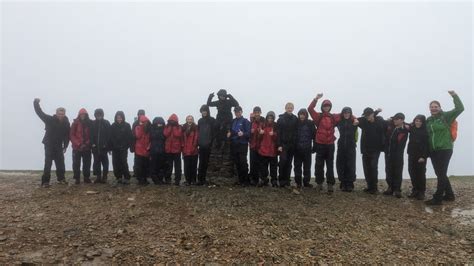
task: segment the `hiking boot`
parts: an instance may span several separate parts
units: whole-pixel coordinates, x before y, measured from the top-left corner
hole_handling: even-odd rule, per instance
[[[396,198],[402,198],[402,195],[400,191],[396,191],[393,193]]]
[[[323,191],[323,185],[321,184],[317,184],[316,186],[316,190],[319,191]]]
[[[442,205],[442,201],[440,200],[436,200],[434,197],[433,199],[426,201],[425,202],[426,205],[433,206]]]
[[[50,188],[50,184],[48,183],[44,183],[40,185],[42,186],[40,187],[45,188]]]
[[[450,196],[446,195],[443,197],[443,201],[448,201],[450,202],[455,201],[455,197],[454,195]]]
[[[328,189],[328,193],[330,194],[334,192],[334,188],[332,184],[328,184],[327,189]]]
[[[97,176],[94,182],[94,184],[98,184],[102,183],[101,177]]]
[[[61,185],[68,185],[68,182],[64,179],[60,180],[59,179],[57,183]]]
[[[304,183],[304,187],[307,188],[313,188],[313,185],[309,183]]]
[[[418,193],[416,196],[416,200],[424,200],[425,198],[425,194],[423,193]]]
[[[84,178],[84,183],[88,184],[92,183],[91,179],[89,178]]]
[[[103,184],[107,184],[107,181],[108,177],[107,176],[103,176],[101,180],[102,185]]]
[[[388,196],[390,196],[394,194],[394,193],[390,188],[386,190],[383,192],[383,195]]]
[[[80,184],[80,180],[81,179],[77,178],[75,180],[75,185],[79,185]]]
[[[416,191],[412,191],[408,196],[408,198],[416,198],[418,194],[418,192]]]
[[[124,179],[122,182],[123,185],[130,185],[130,180],[128,179]]]

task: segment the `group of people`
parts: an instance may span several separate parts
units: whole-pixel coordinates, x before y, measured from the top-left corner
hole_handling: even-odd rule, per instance
[[[438,181],[436,192],[426,204],[437,205],[456,199],[447,174],[456,134],[456,117],[465,110],[459,96],[453,91],[448,91],[454,100],[455,109],[444,112],[439,101],[432,101],[429,105],[431,116],[418,115],[408,124],[403,113],[398,113],[388,119],[380,117],[381,109],[365,108],[361,117],[356,117],[350,107],[344,107],[340,113],[333,113],[331,100],[322,100],[320,112],[314,109],[324,94],[317,94],[307,108],[302,108],[294,115],[294,105],[290,103],[285,104],[285,112],[277,117],[274,111],[269,111],[263,117],[261,108],[256,106],[248,119],[244,118],[242,108],[234,97],[221,89],[217,94],[218,99],[213,102],[214,93],[210,94],[206,104],[200,107],[201,117],[196,124],[193,116],[188,115],[184,124],[180,124],[177,114],[173,114],[166,120],[157,116],[151,121],[142,109],[138,111],[136,121],[131,125],[127,122],[123,111],[116,112],[113,124],[106,120],[102,109],[95,109],[93,121],[85,109],[81,109],[71,126],[63,108],[58,108],[52,117],[41,110],[39,98],[34,100],[34,107],[37,114],[45,124],[45,135],[43,139],[45,150],[45,165],[41,183],[43,187],[49,187],[52,162],[55,161],[58,183],[65,183],[64,153],[71,141],[73,152],[73,173],[76,184],[80,184],[81,164],[84,183],[92,183],[90,170],[92,158],[94,183],[106,183],[109,169],[108,154],[112,154],[113,173],[118,184],[129,184],[131,176],[127,160],[129,150],[135,154],[133,172],[140,185],[147,185],[149,177],[156,184],[171,184],[174,168],[174,184],[180,186],[182,171],[181,163],[183,157],[185,185],[207,185],[206,176],[211,150],[226,147],[225,143],[230,143],[230,153],[237,173],[239,185],[286,187],[290,186],[290,177],[293,167],[296,187],[310,187],[312,154],[316,154],[315,166],[316,188],[321,191],[326,180],[328,193],[333,193],[335,184],[334,160],[337,143],[336,169],[341,191],[352,192],[356,178],[356,150],[360,127],[361,131],[360,148],[367,187],[364,191],[371,194],[378,194],[378,162],[382,151],[385,155],[387,189],[382,194],[402,198],[401,190],[405,148],[408,141],[408,168],[412,184],[412,191],[409,197],[421,200],[425,199],[427,158],[431,159]],[[216,119],[211,116],[210,107],[217,107]],[[335,135],[336,127],[339,132],[339,139]],[[250,150],[250,164],[247,157]]]

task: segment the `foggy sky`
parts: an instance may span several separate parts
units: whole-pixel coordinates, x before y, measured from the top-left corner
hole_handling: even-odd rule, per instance
[[[53,2],[31,3],[1,2],[1,102],[0,169],[43,169],[44,151],[41,141],[44,133],[44,125],[34,112],[32,102],[35,97],[41,98],[41,106],[46,113],[52,114],[57,107],[64,106],[71,123],[82,106],[92,115],[95,108],[102,107],[110,121],[117,110],[125,110],[127,121],[132,122],[139,108],[145,109],[148,117],[162,116],[166,119],[173,113],[178,114],[181,124],[188,113],[199,119],[199,107],[205,103],[209,93],[225,88],[241,103],[246,118],[255,104],[261,106],[264,115],[271,110],[281,114],[287,101],[295,102],[295,112],[306,107],[319,91],[333,102],[333,112],[339,112],[345,106],[351,106],[358,116],[366,106],[383,108],[381,115],[387,118],[401,111],[410,121],[418,114],[429,114],[428,103],[435,99],[440,100],[445,111],[453,108],[452,100],[446,90],[455,89],[460,96],[467,110],[458,118],[459,130],[449,174],[463,175],[474,174],[472,130],[472,3],[440,3],[418,2],[382,3],[369,2],[257,3],[177,3],[151,2],[135,3],[89,2],[65,3]],[[66,155],[66,169],[71,170],[71,151],[70,147]],[[360,153],[358,149],[358,178],[363,178]],[[380,162],[380,177],[383,178],[383,156]],[[434,176],[430,162],[427,175]]]

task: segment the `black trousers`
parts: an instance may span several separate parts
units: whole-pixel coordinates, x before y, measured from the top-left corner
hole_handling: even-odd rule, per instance
[[[271,157],[261,156],[260,159],[260,164],[259,171],[260,169],[260,174],[259,176],[263,184],[268,184],[268,177],[270,174],[271,180],[271,184],[273,185],[277,185],[277,169],[278,161],[277,157]]]
[[[248,164],[247,160],[248,150],[248,144],[236,143],[232,142],[230,147],[231,151],[231,155],[235,166],[237,169],[239,184],[243,185],[247,185],[249,184],[248,173]]]
[[[166,176],[166,183],[170,183],[173,170],[173,166],[174,168],[174,181],[175,185],[179,185],[181,180],[182,170],[181,153],[167,153],[167,160],[168,164]]]
[[[385,166],[385,179],[388,186],[388,189],[392,189],[393,190],[391,186],[392,186],[392,179],[390,157],[388,151],[384,152]]]
[[[109,170],[109,160],[108,155],[105,151],[105,153],[93,153],[93,160],[94,158],[93,167],[93,174],[99,178],[103,177],[107,177]]]
[[[261,156],[259,155],[257,150],[252,150],[251,148],[250,153],[250,177],[251,181],[255,184],[257,184],[259,180],[259,171]]]
[[[138,180],[140,184],[142,184],[146,183],[148,176],[149,178],[150,172],[150,158],[146,156],[142,156],[135,154],[134,161],[134,166],[135,176]]]
[[[310,182],[311,176],[311,172],[312,154],[311,150],[303,151],[296,150],[295,154],[294,155],[294,167],[295,181],[297,185],[302,186],[302,180],[304,184],[309,184]]]
[[[362,157],[363,163],[363,167],[365,178],[367,185],[367,189],[370,190],[374,191],[378,190],[377,186],[378,182],[378,163],[380,155],[380,152],[365,152]]]
[[[166,174],[167,168],[167,161],[166,154],[162,153],[163,154],[151,154],[151,160],[150,169],[152,179],[155,184],[162,183],[163,183]]]
[[[326,174],[327,184],[331,185],[335,185],[334,168],[334,160],[335,144],[316,144],[316,157],[315,172],[316,180],[317,184],[322,184],[324,181],[324,167],[326,164]]]
[[[197,171],[198,155],[194,155],[190,156],[184,156],[184,173],[186,181],[189,184],[195,184],[196,182],[197,175]]]
[[[388,162],[389,168],[390,178],[387,182],[390,189],[394,192],[400,192],[401,190],[403,171],[404,161],[403,154],[401,155],[388,155],[389,159]]]
[[[117,179],[121,179],[124,178],[128,180],[130,179],[130,175],[128,162],[127,157],[128,159],[128,150],[113,150],[112,153],[112,163],[113,167],[114,175]]]
[[[336,168],[339,180],[341,184],[341,187],[354,188],[354,183],[356,180],[356,147],[348,147],[338,146],[336,161]]]
[[[293,160],[294,158],[294,151],[293,149],[289,149],[283,148],[283,150],[280,155],[279,158],[279,185],[282,186],[289,186]]]
[[[417,161],[421,158],[409,155],[408,160],[408,169],[412,185],[412,191],[414,192],[425,193],[426,189],[426,164],[427,166],[426,160],[421,163]]]
[[[44,168],[42,178],[42,184],[49,184],[51,175],[51,169],[53,161],[54,161],[56,169],[56,176],[58,181],[62,181],[65,180],[65,170],[64,155],[62,147],[58,146],[59,147],[50,147],[45,145],[45,157]]]
[[[208,166],[209,164],[209,160],[211,152],[211,148],[209,147],[199,147],[199,159],[198,174],[198,178],[200,183],[204,183],[206,180]]]
[[[443,150],[435,151],[431,152],[430,156],[431,160],[435,173],[437,177],[437,189],[433,197],[435,199],[441,201],[444,196],[450,197],[454,197],[454,193],[447,174],[448,169],[450,160],[453,153],[452,149],[448,150]]]
[[[85,180],[90,178],[91,160],[91,151],[81,151],[73,150],[73,173],[74,179],[78,180],[80,179],[81,171],[81,160],[82,162],[82,169],[83,175]]]

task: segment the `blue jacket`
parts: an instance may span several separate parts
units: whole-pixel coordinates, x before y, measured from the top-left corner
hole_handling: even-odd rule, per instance
[[[250,138],[251,128],[251,122],[243,117],[240,118],[237,118],[233,119],[231,127],[231,136],[230,138],[232,142],[233,143],[248,144]],[[243,134],[240,138],[238,135],[239,130],[243,132]]]

